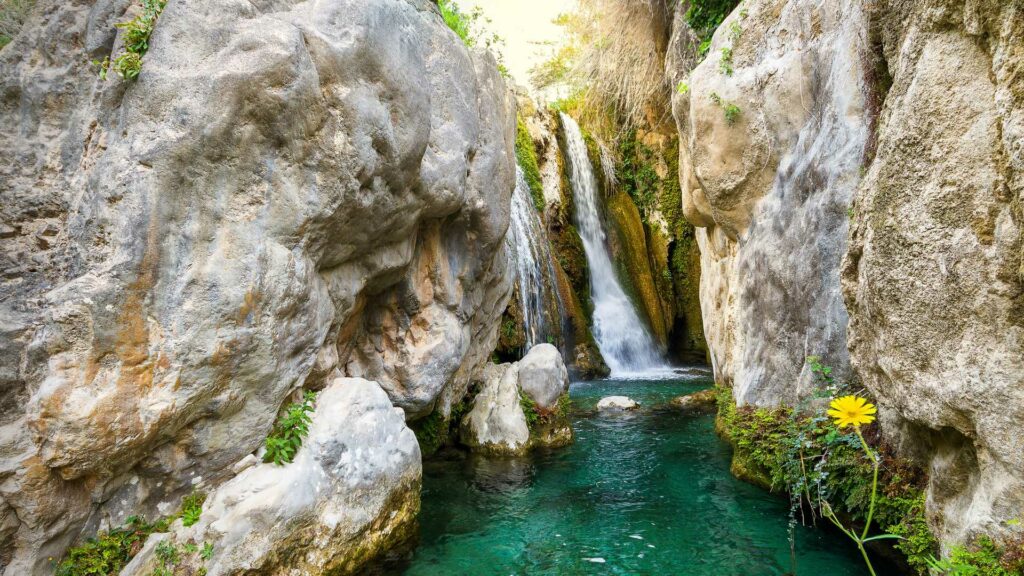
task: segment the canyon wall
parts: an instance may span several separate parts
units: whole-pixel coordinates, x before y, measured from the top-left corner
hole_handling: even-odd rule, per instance
[[[1006,522],[1020,517],[1024,506],[1024,439],[1019,431],[1024,418],[1024,144],[1024,4],[1018,2],[945,0],[909,2],[882,1],[875,6],[869,36],[884,54],[884,72],[892,80],[876,123],[875,155],[864,176],[854,204],[851,240],[841,275],[849,312],[849,346],[855,368],[864,385],[879,399],[884,422],[906,448],[928,464],[929,481],[928,506],[938,537],[945,543],[965,541],[978,533],[1004,534],[1014,529]]]
[[[697,40],[684,23],[685,4],[677,9],[666,72],[677,87],[672,104],[682,140],[680,167],[684,214],[696,227],[701,253],[701,305],[717,381],[732,388],[737,404],[792,405],[810,396],[814,382],[805,357],[819,355],[841,380],[864,386],[879,400],[884,433],[928,470],[928,522],[945,547],[983,533],[1008,535],[1024,507],[1024,448],[1018,432],[1024,413],[1024,256],[1022,249],[1024,137],[1024,6],[1020,2],[936,0],[851,1],[746,0],[717,28],[706,59],[697,57]]]
[[[281,407],[298,389],[320,389],[340,375],[366,378],[366,399],[378,385],[411,420],[435,410],[447,411],[494,348],[498,320],[508,301],[510,273],[504,238],[514,177],[514,102],[491,57],[470,52],[426,0],[339,0],[324,2],[170,0],[159,19],[137,80],[100,79],[89,60],[101,60],[122,47],[124,31],[113,26],[139,9],[126,0],[38,1],[21,33],[0,52],[0,269],[0,563],[9,575],[48,573],[69,545],[103,527],[120,526],[130,514],[154,517],[174,511],[182,495],[197,487],[210,490],[231,477],[232,465],[260,448]],[[400,484],[418,483],[418,458],[406,458]]]

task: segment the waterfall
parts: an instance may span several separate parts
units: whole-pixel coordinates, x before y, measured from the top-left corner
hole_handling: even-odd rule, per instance
[[[509,231],[506,238],[514,258],[520,308],[522,312],[527,350],[535,344],[545,342],[551,334],[546,324],[545,312],[549,304],[554,306],[557,318],[557,296],[553,288],[554,273],[549,246],[542,223],[535,208],[523,170],[517,166],[516,184],[512,197]]]
[[[576,223],[584,248],[589,267],[591,295],[594,306],[592,333],[613,377],[647,372],[665,367],[657,346],[617,279],[605,241],[606,236],[601,223],[597,184],[580,128],[572,118],[565,114],[561,114],[567,145],[566,155],[568,159],[576,209]]]

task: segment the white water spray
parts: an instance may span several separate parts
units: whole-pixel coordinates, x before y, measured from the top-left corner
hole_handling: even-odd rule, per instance
[[[545,318],[546,303],[557,302],[556,296],[549,293],[553,291],[549,284],[545,282],[545,276],[552,279],[553,273],[549,248],[540,218],[534,206],[529,187],[522,169],[517,166],[517,176],[516,185],[512,197],[509,231],[506,238],[514,258],[519,291],[519,302],[523,320],[526,339],[526,351],[535,344],[547,341],[549,333]]]
[[[642,374],[667,368],[661,357],[657,346],[617,279],[605,241],[605,235],[600,218],[597,183],[580,128],[571,117],[561,113],[561,119],[565,130],[567,149],[565,153],[569,161],[576,211],[576,224],[583,243],[589,267],[591,295],[594,306],[592,332],[599,348],[614,377]]]

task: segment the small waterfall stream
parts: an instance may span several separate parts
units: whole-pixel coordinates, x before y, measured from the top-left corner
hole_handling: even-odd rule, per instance
[[[526,339],[526,350],[538,343],[546,342],[550,335],[545,316],[546,307],[550,303],[558,303],[552,286],[553,270],[549,247],[541,220],[535,208],[523,170],[517,166],[516,184],[512,197],[509,231],[506,238],[515,261],[519,300]]]
[[[592,333],[613,377],[627,376],[665,368],[656,344],[618,281],[605,241],[606,236],[601,222],[597,184],[580,128],[572,118],[565,114],[560,114],[565,131],[567,148],[564,152],[569,161],[571,179],[576,207],[576,224],[583,243],[590,273],[591,295],[594,305]]]

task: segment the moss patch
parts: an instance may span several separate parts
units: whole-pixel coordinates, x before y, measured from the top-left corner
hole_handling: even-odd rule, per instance
[[[517,160],[524,173],[536,210],[543,212],[544,206],[543,187],[538,164],[537,154],[533,140],[522,118],[517,118],[517,127],[515,145],[515,152]]]

